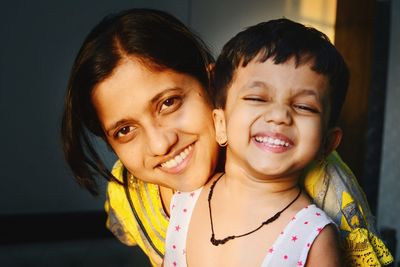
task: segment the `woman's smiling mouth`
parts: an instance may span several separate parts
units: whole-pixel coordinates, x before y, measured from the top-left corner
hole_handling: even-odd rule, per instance
[[[180,153],[173,158],[161,164],[162,169],[163,169],[168,172],[172,173],[176,173],[182,170],[186,166],[190,156],[193,149],[193,144],[184,149],[181,153]]]

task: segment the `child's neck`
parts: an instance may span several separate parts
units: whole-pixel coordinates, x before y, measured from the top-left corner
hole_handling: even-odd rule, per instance
[[[271,203],[282,201],[282,196],[288,194],[293,194],[293,192],[298,192],[298,179],[299,175],[295,174],[288,177],[275,177],[271,178],[267,177],[256,177],[248,173],[242,168],[227,168],[224,175],[219,182],[227,193],[241,198],[242,200],[247,199],[262,199]]]
[[[239,209],[243,208],[247,209],[250,206],[257,207],[261,204],[266,209],[274,208],[276,206],[280,207],[284,203],[288,202],[294,198],[298,194],[300,189],[297,183],[282,182],[278,183],[263,183],[256,181],[252,181],[242,182],[244,180],[232,178],[235,176],[230,176],[225,173],[217,183],[215,193],[217,196],[215,201],[219,201],[220,196],[224,199],[230,199],[231,204]],[[215,182],[215,179],[211,180]]]

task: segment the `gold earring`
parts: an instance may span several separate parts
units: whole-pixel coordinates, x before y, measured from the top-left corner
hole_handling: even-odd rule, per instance
[[[226,147],[228,142],[227,139],[227,137],[224,133],[223,135],[221,134],[222,135],[217,135],[217,136],[216,140],[219,145],[220,146],[222,147]]]
[[[224,147],[226,147],[228,142],[227,143],[227,139],[225,142],[221,143],[219,143],[219,146]]]

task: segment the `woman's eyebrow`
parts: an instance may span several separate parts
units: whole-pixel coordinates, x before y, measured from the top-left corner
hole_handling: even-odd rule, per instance
[[[152,105],[156,104],[164,95],[174,93],[179,93],[183,91],[182,88],[178,87],[171,87],[173,88],[168,88],[162,91],[157,94],[150,100],[151,104]]]
[[[150,99],[150,106],[151,106],[157,103],[161,99],[162,99],[164,95],[174,93],[182,92],[182,88],[178,87],[173,87],[164,90],[158,93]],[[119,120],[114,123],[112,123],[109,127],[105,127],[105,132],[110,136],[113,134],[109,132],[111,132],[128,122],[134,121],[135,120],[131,119],[124,118]]]

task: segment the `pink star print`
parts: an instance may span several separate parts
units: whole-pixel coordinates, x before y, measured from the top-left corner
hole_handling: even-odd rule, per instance
[[[179,225],[177,225],[176,227],[175,225],[175,230],[178,231],[181,229]]]
[[[286,255],[285,254],[283,258],[286,260],[288,259],[288,256]]]
[[[321,213],[317,212],[316,213],[315,215],[317,216],[321,216]]]
[[[184,210],[183,208],[183,212],[187,212],[187,211],[186,207]]]
[[[304,224],[308,224],[308,221],[305,221]]]
[[[295,236],[292,236],[291,240],[295,242],[295,241],[299,239],[298,238],[295,234]]]
[[[271,248],[267,251],[270,253],[272,253],[274,251],[273,248]]]
[[[317,228],[317,231],[320,233],[321,232],[323,228]]]
[[[172,248],[175,249],[176,249],[176,245],[173,245]]]
[[[190,195],[192,197],[196,194],[193,192],[191,192]]]
[[[297,266],[303,266],[303,265],[302,261],[298,261],[297,264]]]

